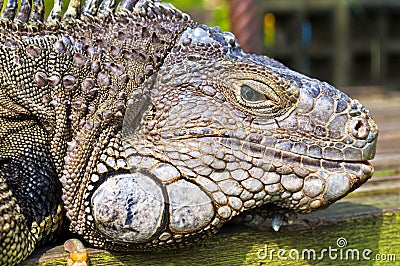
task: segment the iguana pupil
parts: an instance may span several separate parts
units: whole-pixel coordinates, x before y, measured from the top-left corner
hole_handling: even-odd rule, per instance
[[[246,85],[242,85],[241,88],[241,97],[246,101],[251,103],[255,103],[265,101],[266,99],[265,95],[251,88],[250,86]]]

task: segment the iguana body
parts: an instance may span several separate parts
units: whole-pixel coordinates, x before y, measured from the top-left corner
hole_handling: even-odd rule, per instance
[[[114,2],[86,2],[81,11],[77,2],[72,1],[64,19],[60,18],[60,2],[56,3],[48,22],[43,25],[41,4],[35,1],[32,15],[22,7],[14,20],[13,2],[9,2],[0,29],[1,47],[0,130],[0,263],[14,265],[31,253],[37,245],[55,238],[65,215],[71,231],[80,235],[93,246],[117,250],[131,250],[178,246],[195,241],[216,232],[225,222],[242,213],[251,217],[274,217],[274,226],[279,228],[281,218],[292,219],[296,213],[306,213],[327,205],[344,196],[367,180],[372,175],[373,167],[365,161],[374,158],[377,127],[363,106],[326,83],[300,75],[268,57],[244,54],[232,34],[197,24],[186,15],[172,7],[148,1],[123,1],[114,13]]]

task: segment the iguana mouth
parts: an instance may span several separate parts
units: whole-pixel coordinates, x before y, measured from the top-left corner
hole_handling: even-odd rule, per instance
[[[377,141],[371,142],[362,156],[366,158],[361,157],[357,158],[340,158],[342,159],[329,158],[322,156],[316,156],[304,153],[300,153],[293,150],[280,150],[271,145],[265,145],[235,138],[225,131],[220,131],[208,128],[196,128],[198,129],[180,130],[174,132],[172,137],[168,139],[174,141],[186,140],[207,139],[207,138],[221,141],[228,149],[237,150],[244,149],[241,151],[248,154],[251,156],[261,157],[261,154],[266,153],[268,149],[272,152],[278,152],[292,156],[297,156],[301,158],[309,158],[316,161],[323,161],[328,163],[326,164],[341,164],[343,163],[367,166],[371,173],[373,172],[373,167],[370,161],[375,156],[376,142]],[[363,169],[367,172],[367,167]]]

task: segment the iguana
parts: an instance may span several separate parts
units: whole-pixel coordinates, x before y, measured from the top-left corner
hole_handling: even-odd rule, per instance
[[[78,0],[71,1],[65,14],[61,13],[62,1],[56,0],[48,19],[44,19],[43,0],[25,1],[8,0],[0,24],[0,79],[0,261],[2,265],[13,265],[23,260],[38,246],[56,238],[63,223],[92,246],[114,250],[140,250],[161,247],[178,247],[204,238],[217,232],[225,222],[237,217],[250,224],[257,224],[270,217],[276,231],[283,221],[293,221],[297,213],[307,213],[327,206],[349,193],[371,177],[374,168],[366,161],[374,158],[378,129],[370,114],[357,100],[353,100],[327,83],[302,75],[267,57],[244,53],[233,34],[199,24],[172,6],[153,1],[123,0],[117,5],[114,0],[87,0],[81,8]]]

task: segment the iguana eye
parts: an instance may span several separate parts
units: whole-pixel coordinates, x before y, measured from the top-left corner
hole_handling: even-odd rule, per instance
[[[263,81],[254,79],[254,76],[253,79],[235,78],[230,85],[234,91],[233,98],[231,93],[227,98],[236,104],[246,112],[263,116],[268,116],[271,114],[279,116],[288,110],[288,108],[291,102],[286,98],[286,93],[278,86],[274,87]]]
[[[262,102],[267,100],[267,99],[264,94],[261,93],[251,88],[250,86],[246,85],[242,85],[241,87],[240,94],[242,99],[248,102],[253,103],[257,103]]]

